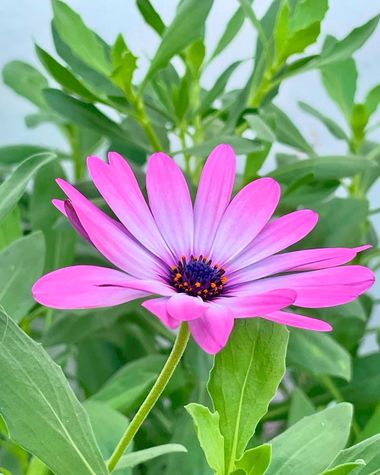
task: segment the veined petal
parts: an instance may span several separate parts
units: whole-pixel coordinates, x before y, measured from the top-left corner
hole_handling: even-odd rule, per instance
[[[112,269],[95,266],[73,266],[56,270],[40,278],[34,285],[32,291],[35,300],[41,304],[50,307],[60,309],[78,309],[113,306],[139,298],[146,296],[146,292],[126,288],[120,285],[115,287],[113,283],[125,283],[130,277],[119,271]]]
[[[211,253],[213,258],[219,263],[223,265],[245,249],[248,244],[252,241],[268,222],[277,206],[280,196],[280,186],[276,181],[270,178],[261,178],[245,186],[234,198],[224,213],[213,244]]]
[[[232,311],[227,307],[215,304],[210,304],[203,316],[189,322],[189,328],[194,339],[203,350],[210,354],[216,354],[226,345],[234,325],[234,317]]]
[[[357,253],[368,248],[368,246],[363,246],[359,248],[328,248],[304,250],[297,251],[271,256],[236,272],[230,277],[229,282],[231,285],[239,283],[251,281],[271,275],[285,272],[314,270],[335,267],[346,263],[352,260],[356,257]]]
[[[254,295],[237,296],[229,297],[223,297],[215,300],[215,303],[227,306],[233,313],[235,318],[246,318],[264,315],[286,307],[293,304],[296,298],[296,291],[282,287],[271,291],[259,293],[258,292]]]
[[[196,319],[203,315],[207,308],[208,308],[208,304],[204,302],[200,297],[195,297],[187,295],[184,293],[177,293],[170,298],[167,304],[167,310],[170,316],[176,320],[183,321],[187,321],[191,320]]]
[[[281,311],[277,311],[261,317],[262,318],[273,321],[273,322],[290,326],[303,329],[322,332],[328,332],[332,330],[332,326],[328,323],[322,320],[317,319],[293,313]]]
[[[120,285],[127,288],[144,291],[150,294],[155,294],[167,297],[168,296],[177,295],[175,290],[170,286],[162,282],[156,280],[152,280],[134,279],[132,278],[125,282],[120,284],[113,284],[116,285]]]
[[[228,205],[230,200],[234,182],[236,170],[236,156],[231,146],[222,144],[217,146],[211,153],[204,166],[199,184],[194,207],[194,254],[198,256],[201,255],[208,255],[218,227],[224,212]]]
[[[311,210],[299,210],[283,216],[268,223],[253,241],[249,244],[245,250],[229,263],[228,268],[230,272],[246,267],[280,251],[294,244],[302,239],[311,232],[317,223],[318,219],[318,214]]]
[[[168,300],[167,296],[144,301],[141,305],[145,308],[160,319],[164,325],[172,329],[177,328],[181,323],[181,321],[175,319],[168,313],[167,308],[167,304]]]
[[[161,258],[170,264],[173,260],[165,243],[159,231],[152,215],[141,191],[132,169],[126,160],[120,155],[114,152],[109,152],[109,159],[110,165],[108,165],[98,157],[94,156],[89,157],[87,163],[92,178],[97,188],[108,204],[129,232],[144,246],[157,256]]]
[[[63,180],[59,179],[57,181],[59,185],[69,198],[76,213],[81,223],[93,245],[112,263],[126,272],[136,277],[143,278],[159,277],[159,262],[146,250],[125,232],[122,226],[104,213],[94,205],[77,190],[71,185]]]
[[[184,176],[181,170],[174,160],[163,153],[156,153],[151,156],[148,163],[147,174],[147,189],[150,207],[158,227],[164,239],[174,254],[178,258],[184,256],[188,257],[192,252],[194,228],[193,208],[190,193]]]
[[[348,266],[336,267],[313,271],[302,272],[281,276],[265,278],[260,280],[237,285],[233,290],[233,294],[240,297],[248,296],[254,293],[264,292],[281,288],[287,288],[292,289],[296,292],[297,296],[294,304],[302,307],[319,308],[339,305],[353,301],[360,295],[365,292],[373,285],[374,279],[374,275],[371,270],[363,266],[352,265]]]

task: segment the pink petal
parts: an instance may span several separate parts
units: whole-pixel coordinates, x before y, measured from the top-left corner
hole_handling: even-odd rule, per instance
[[[208,306],[200,297],[196,297],[190,296],[184,293],[177,293],[170,298],[167,304],[167,310],[171,317],[179,321],[187,321],[199,318],[202,314],[203,315]]]
[[[78,217],[80,222],[85,230],[94,246],[112,263],[121,269],[136,277],[147,278],[153,278],[158,276],[160,269],[159,262],[147,251],[143,248],[124,231],[123,228],[94,205],[71,185],[63,180],[58,179],[57,182],[69,198]]]
[[[204,166],[197,192],[194,208],[194,254],[198,256],[201,255],[208,255],[218,227],[224,212],[230,200],[233,187],[236,170],[236,156],[231,146],[222,144],[217,146],[211,153]]]
[[[193,235],[194,229],[192,203],[187,183],[181,170],[173,159],[163,153],[156,153],[150,157],[147,170],[147,190],[149,198],[149,204],[158,227],[167,244],[173,252],[178,260],[183,256],[187,257],[192,253]]]
[[[165,297],[161,298],[157,298],[145,301],[141,305],[156,316],[168,327],[172,329],[176,328],[180,325],[181,321],[175,319],[170,316],[167,310],[167,303],[169,299]]]
[[[262,260],[257,263],[235,272],[229,279],[230,285],[234,284],[251,281],[265,277],[269,275],[292,271],[302,271],[320,269],[332,267],[347,263],[356,257],[358,250],[364,250],[361,248],[325,248],[321,249],[302,250],[271,256]]]
[[[139,290],[153,294],[157,294],[163,296],[171,296],[177,292],[170,286],[162,282],[155,280],[130,279],[126,282],[121,284],[114,284],[116,285],[120,285],[127,288],[132,289]]]
[[[225,262],[230,260],[243,250],[251,242],[267,223],[274,211],[278,203],[280,195],[280,186],[276,181],[270,178],[261,178],[245,186],[234,198],[226,210],[219,226],[212,249],[212,255],[214,260],[223,265]]]
[[[284,288],[288,288],[293,289],[298,294],[294,304],[304,307],[317,308],[339,305],[353,301],[360,295],[368,290],[372,285],[374,281],[374,276],[372,271],[364,266],[352,265],[298,273],[275,277],[266,278],[260,280],[238,285],[233,290],[233,294],[240,297],[251,295],[253,293],[263,292],[275,289]]]
[[[277,311],[261,317],[262,318],[273,321],[273,322],[299,328],[310,330],[323,332],[327,332],[332,330],[332,326],[328,323],[322,320],[317,319],[301,315],[288,312],[281,311]]]
[[[227,306],[233,313],[235,318],[246,318],[264,315],[286,307],[293,304],[296,298],[296,294],[293,290],[281,288],[276,290],[254,295],[237,297],[223,297],[216,300],[216,303]]]
[[[67,217],[67,214],[65,208],[65,201],[63,200],[58,199],[54,199],[53,198],[52,203],[63,215]]]
[[[246,249],[233,260],[228,266],[228,271],[234,271],[248,266],[282,250],[294,244],[310,233],[317,223],[318,219],[318,215],[314,211],[308,210],[299,210],[279,218],[267,224],[254,240],[248,245]]]
[[[215,304],[210,304],[204,315],[197,319],[189,322],[189,327],[194,339],[203,350],[211,354],[216,354],[226,345],[234,325],[234,320],[233,313],[226,307]]]
[[[110,152],[109,157],[110,165],[107,165],[104,161],[97,157],[93,156],[89,157],[87,163],[92,178],[99,191],[107,203],[131,234],[148,249],[156,255],[162,258],[170,264],[173,260],[162,237],[141,191],[132,169],[124,158],[120,155],[114,152]]]
[[[60,269],[52,272],[39,279],[34,285],[32,291],[34,298],[41,304],[50,307],[61,309],[77,309],[114,306],[132,300],[146,296],[145,292],[128,289],[121,286],[114,287],[113,283],[122,283],[127,281],[129,277],[123,273],[112,269],[94,266],[74,266]]]

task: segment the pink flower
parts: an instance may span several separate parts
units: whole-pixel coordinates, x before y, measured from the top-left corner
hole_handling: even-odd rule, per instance
[[[55,206],[67,217],[78,232],[94,246],[118,269],[81,265],[59,269],[42,277],[33,287],[33,295],[39,303],[53,308],[72,309],[113,306],[136,299],[157,296],[144,301],[142,305],[170,328],[177,328],[182,321],[187,321],[194,339],[207,352],[213,354],[221,350],[227,342],[236,318],[261,317],[279,323],[316,331],[329,331],[332,327],[326,322],[283,310],[291,305],[312,308],[340,305],[352,301],[372,286],[374,275],[368,268],[357,265],[341,266],[353,259],[358,252],[367,248],[332,248],[304,250],[277,254],[307,236],[317,223],[317,214],[310,210],[300,210],[270,221],[280,199],[280,185],[272,178],[261,178],[247,185],[231,200],[237,159],[230,145],[220,145],[213,150],[204,167],[194,205],[184,176],[177,164],[167,155],[158,152],[149,159],[146,183],[149,206],[146,202],[130,166],[118,153],[110,152],[108,165],[97,157],[88,157],[88,169],[97,188],[120,221],[116,221],[99,209],[68,183],[59,178],[58,183],[67,196],[67,201],[54,200]]]

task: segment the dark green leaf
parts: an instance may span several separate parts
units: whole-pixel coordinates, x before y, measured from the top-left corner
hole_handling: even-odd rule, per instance
[[[136,0],[137,5],[139,10],[147,24],[148,24],[161,36],[164,34],[166,27],[164,23],[159,15],[149,0]]]
[[[380,103],[380,85],[376,85],[378,86],[373,87],[368,93],[365,100],[365,107],[369,115],[371,115],[375,113]]]
[[[232,41],[236,36],[240,30],[243,24],[245,19],[245,15],[242,7],[240,5],[234,13],[229,20],[224,31],[217,44],[210,58],[210,61],[220,54],[227,46],[229,46]]]
[[[86,413],[76,398],[65,378],[62,371],[51,359],[41,346],[28,337],[6,314],[0,311],[0,370],[2,377],[2,390],[0,396],[0,410],[7,424],[11,439],[42,460],[57,475],[65,475],[72,473],[79,475],[104,475],[108,473],[98,448]]]
[[[259,150],[263,147],[258,143],[253,140],[239,137],[231,135],[222,135],[209,140],[207,140],[202,142],[202,144],[192,146],[183,150],[172,152],[173,155],[180,153],[186,152],[192,155],[199,156],[207,156],[212,150],[216,146],[221,143],[226,143],[231,145],[234,149],[237,154],[246,154],[255,151]]]
[[[288,417],[287,426],[289,427],[296,423],[304,417],[309,416],[315,413],[316,409],[311,401],[304,393],[300,388],[295,388],[292,393]]]
[[[333,120],[330,117],[326,116],[310,105],[301,101],[298,103],[301,109],[321,121],[330,132],[335,137],[340,140],[344,140],[349,141],[348,137],[344,130]]]
[[[15,207],[6,217],[0,224],[0,251],[6,247],[14,241],[22,236],[22,227],[20,211],[19,207]]]

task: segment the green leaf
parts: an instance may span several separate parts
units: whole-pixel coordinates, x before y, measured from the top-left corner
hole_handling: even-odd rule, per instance
[[[4,219],[7,214],[13,209],[23,194],[29,181],[39,169],[57,157],[51,153],[39,153],[41,154],[32,155],[21,163],[13,172],[6,181],[0,185],[0,222]]]
[[[80,16],[66,4],[59,0],[52,0],[53,11],[54,13],[53,24],[62,39],[69,47],[78,58],[99,72],[106,75],[110,74],[110,61],[106,54],[104,45],[96,34],[86,26]]]
[[[124,455],[120,460],[116,468],[115,473],[120,475],[121,471],[120,468],[130,467],[134,467],[138,465],[146,462],[166,454],[177,453],[186,453],[187,449],[183,445],[177,444],[165,444],[154,447],[133,452],[129,454]]]
[[[358,467],[355,471],[355,475],[371,475],[376,474],[380,466],[380,434],[378,434],[357,444],[341,451],[334,460],[333,465],[335,467],[342,464],[351,462],[359,459],[364,460],[366,465]]]
[[[347,403],[342,403],[318,413],[304,418],[276,437],[270,442],[272,446],[272,460],[266,475],[309,475],[319,475],[321,471],[327,468],[337,454],[346,444],[349,436],[352,413],[352,406]]]
[[[97,100],[97,97],[67,68],[63,66],[48,53],[36,44],[35,49],[39,59],[43,65],[53,78],[66,90],[92,102]]]
[[[345,116],[348,123],[350,123],[354,102],[358,74],[355,62],[351,57],[346,60],[331,64],[320,69],[321,73],[322,81],[326,90],[330,97],[337,105],[341,110]],[[323,48],[325,50],[335,46],[338,42],[338,40],[332,36],[327,36]]]
[[[32,145],[11,145],[9,146],[0,147],[0,166],[5,165],[7,166],[17,164],[30,156],[50,151],[47,147]]]
[[[130,102],[135,101],[132,81],[137,65],[137,57],[130,51],[125,42],[123,36],[119,34],[112,49],[112,64],[113,68],[111,78],[125,93]]]
[[[351,358],[349,353],[331,337],[326,334],[301,330],[292,329],[290,333],[288,352],[287,356],[289,364],[296,368],[300,368],[315,375],[329,375],[339,377],[348,381],[351,377]]]
[[[259,115],[253,114],[249,114],[244,116],[245,119],[248,123],[249,129],[255,132],[255,138],[257,138],[269,142],[276,142],[276,137],[274,133],[268,125]]]
[[[87,129],[91,129],[106,137],[111,140],[117,150],[121,153],[126,153],[130,159],[140,163],[144,162],[146,155],[144,151],[143,144],[137,144],[128,136],[128,132],[124,130],[116,123],[109,118],[93,105],[82,102],[58,90],[52,89],[48,89],[43,92],[49,105],[59,114],[64,117],[70,122],[72,122]]]
[[[265,475],[271,460],[271,456],[272,448],[270,444],[265,444],[246,451],[241,459],[236,462],[236,468],[239,470],[243,470],[246,475]]]
[[[373,413],[363,429],[358,436],[356,442],[359,442],[380,433],[380,407],[378,407]]]
[[[46,103],[42,94],[42,90],[48,87],[48,81],[36,68],[22,61],[13,61],[6,64],[3,70],[3,79],[5,84],[11,88],[18,94],[24,97],[36,105],[41,108],[46,108]]]
[[[136,0],[137,6],[140,12],[147,24],[148,24],[161,36],[165,33],[166,27],[164,23],[159,15],[149,0]]]
[[[61,370],[51,359],[42,347],[25,334],[5,313],[0,312],[0,372],[2,376],[2,390],[0,396],[0,411],[7,424],[11,439],[44,462],[57,475],[66,475],[71,472],[80,475],[104,475],[108,473],[98,448],[86,413],[76,398]]]
[[[334,468],[329,469],[325,471],[320,475],[347,475],[354,471],[357,467],[365,466],[365,462],[364,461],[359,459],[360,460],[339,465]]]
[[[6,217],[0,224],[0,251],[6,247],[14,241],[22,236],[22,229],[21,216],[19,207],[15,207]]]
[[[286,328],[260,319],[246,319],[236,321],[234,330],[228,344],[221,352],[216,355],[214,366],[210,375],[209,390],[215,409],[220,414],[220,429],[225,441],[225,464],[227,474],[233,469],[236,460],[240,458],[253,434],[257,424],[266,413],[270,402],[275,395],[279,384],[285,372],[285,358],[288,335]]]
[[[333,120],[329,117],[321,113],[321,112],[305,102],[299,101],[298,103],[301,109],[316,118],[321,121],[333,136],[340,140],[344,140],[349,141],[348,137],[344,130]]]
[[[289,427],[293,425],[304,417],[309,416],[315,413],[316,409],[311,401],[300,388],[295,388],[292,393],[291,398],[289,411],[288,415],[287,426]]]
[[[229,66],[217,79],[214,84],[209,91],[206,92],[202,98],[200,109],[201,113],[206,112],[212,105],[217,98],[223,93],[230,78],[233,73],[236,69],[241,63],[241,61],[236,61]]]
[[[156,379],[166,359],[163,355],[149,355],[139,359],[128,363],[111,377],[112,378],[90,399],[105,403],[115,409],[128,413],[137,407],[141,403]]]
[[[220,143],[226,143],[231,145],[234,149],[237,154],[247,154],[256,151],[261,150],[262,146],[254,140],[243,138],[231,135],[222,135],[216,137],[212,139],[203,141],[202,144],[192,146],[185,149],[172,152],[172,156],[181,153],[186,152],[192,155],[199,156],[207,156],[212,150],[215,147]]]
[[[371,160],[352,156],[329,156],[327,157],[321,157],[302,160],[280,167],[269,175],[283,183],[288,183],[293,181],[298,178],[311,174],[318,180],[329,180],[350,177],[369,169],[377,167]]]
[[[368,93],[365,100],[365,107],[367,111],[369,116],[370,116],[375,113],[380,103],[380,85],[376,85],[378,86],[373,87]]]
[[[203,38],[204,34],[205,22],[213,2],[212,0],[204,0],[200,2],[197,0],[182,0],[177,9],[176,16],[163,35],[162,40],[154,56],[151,61],[149,69],[143,83],[144,84],[160,69],[166,66],[172,57],[181,52],[187,47],[199,39]]]
[[[320,58],[309,64],[306,69],[311,69],[312,67],[316,67],[320,68],[333,63],[337,63],[351,57],[354,52],[361,48],[374,32],[380,19],[380,14],[369,20],[369,21],[353,30],[344,38],[322,52]]]
[[[195,425],[199,442],[203,450],[210,468],[213,469],[216,475],[223,475],[225,466],[224,447],[224,438],[220,432],[219,423],[219,416],[218,412],[211,413],[209,409],[203,405],[192,403],[185,407],[191,416]]]
[[[31,287],[43,272],[45,256],[45,243],[44,238],[41,232],[36,232],[15,241],[6,248],[0,252],[0,305],[17,321],[24,317],[35,303],[31,293]]]
[[[91,401],[86,401],[84,405],[86,411],[89,416],[91,425],[98,445],[104,460],[108,460],[112,454],[119,441],[123,435],[129,423],[129,420],[119,412],[114,410],[108,406],[103,404]],[[120,470],[119,475],[132,475],[129,469],[123,468],[125,469]],[[130,445],[128,452],[133,448]]]
[[[265,108],[264,115],[265,120],[272,129],[280,142],[305,152],[310,155],[314,155],[314,152],[312,148],[302,135],[298,129],[284,112],[273,104],[271,104]]]
[[[240,5],[233,14],[229,20],[224,31],[217,44],[211,56],[209,61],[210,61],[220,54],[227,46],[229,46],[240,30],[243,24],[245,19],[245,15],[242,7]]]

